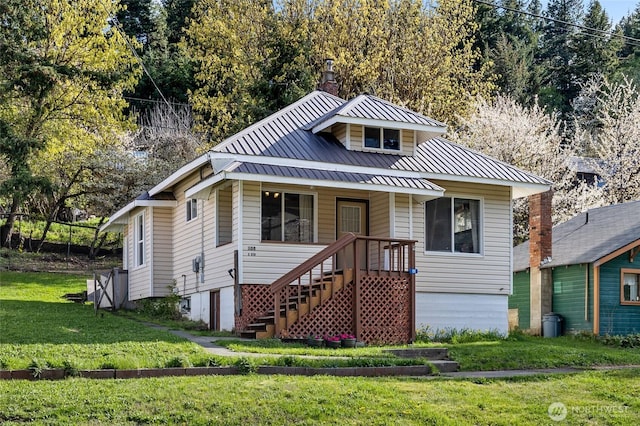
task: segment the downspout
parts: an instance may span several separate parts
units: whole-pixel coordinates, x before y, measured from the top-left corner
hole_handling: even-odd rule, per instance
[[[239,283],[244,282],[243,273],[243,181],[238,179],[238,202],[237,215],[238,219],[237,221],[238,225],[237,228],[238,236],[237,234],[238,242],[237,248],[238,250],[238,269],[236,272],[236,276]]]
[[[593,318],[594,322],[593,327],[593,332],[595,336],[599,335],[599,319],[600,321],[599,309],[600,299],[599,295],[600,277],[600,264],[594,262],[594,274],[593,272],[594,287],[593,298],[594,296],[593,307],[594,311],[593,314]]]
[[[204,234],[205,230],[204,223],[205,219],[204,212],[204,204],[205,206],[204,199],[201,202],[202,209],[201,207],[201,256],[200,279],[200,283],[204,284],[205,280],[205,256],[204,243],[205,239]]]
[[[148,231],[150,236],[149,239],[149,268],[150,290],[150,297],[155,297],[154,284],[154,274],[153,267],[154,259],[153,240],[154,232],[153,216],[154,218],[153,210],[153,206],[149,206],[149,227]]]

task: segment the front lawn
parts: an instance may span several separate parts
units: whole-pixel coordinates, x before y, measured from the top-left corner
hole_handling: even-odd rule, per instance
[[[69,302],[61,297],[66,293],[73,293],[85,290],[88,276],[48,273],[27,273],[2,271],[0,282],[0,369],[24,369],[35,361],[39,365],[60,368],[66,366],[65,361],[77,369],[162,367],[174,361],[176,357],[187,357],[194,364],[206,359],[208,355],[200,346],[163,331],[153,329],[140,323],[123,318],[102,310],[96,315],[92,304],[83,305]]]
[[[449,380],[444,379],[304,377],[250,375],[246,376],[190,377],[123,380],[103,380],[69,379],[62,381],[0,381],[0,423],[9,425],[30,422],[41,424],[110,424],[127,425],[146,424],[305,425],[328,424],[361,425],[464,425],[468,424],[489,425],[596,424],[631,425],[640,423],[640,369],[623,371],[591,372],[572,375],[521,378],[517,380]],[[557,408],[551,415],[566,415],[565,422],[555,423],[549,415],[549,406]]]

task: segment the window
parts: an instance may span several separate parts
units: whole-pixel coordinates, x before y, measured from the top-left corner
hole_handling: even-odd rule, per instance
[[[277,192],[269,191],[262,191],[262,240],[267,241],[314,242],[314,195]]]
[[[231,185],[228,187],[217,189],[217,204],[216,227],[216,239],[217,237],[216,245],[219,246],[230,243],[232,242],[233,232],[233,220],[232,191]]]
[[[400,150],[400,130],[396,129],[365,127],[364,130],[364,147],[370,148],[392,150]]]
[[[442,197],[425,203],[426,230],[425,234],[425,251],[459,253],[480,253],[481,228],[480,213],[480,200],[448,197]]]
[[[341,206],[341,222],[340,231],[344,233],[353,232],[351,233],[361,234],[361,208],[357,206]]]
[[[195,199],[188,199],[186,203],[186,220],[189,221],[193,219],[197,218],[198,213],[197,206],[197,200]]]
[[[140,266],[144,265],[145,261],[145,233],[144,212],[135,217],[134,224],[134,266]]]
[[[640,269],[621,269],[621,303],[626,304],[636,304],[640,305]]]

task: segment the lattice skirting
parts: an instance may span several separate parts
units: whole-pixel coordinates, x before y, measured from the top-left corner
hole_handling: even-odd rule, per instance
[[[410,283],[406,277],[386,277],[366,276],[361,278],[361,331],[360,340],[369,343],[383,343],[392,344],[409,342],[411,338],[411,304]],[[306,336],[310,334],[323,335],[330,335],[342,333],[355,333],[353,318],[353,285],[347,285],[344,289],[336,293],[334,297],[294,323],[288,328],[287,333],[293,336]],[[236,330],[243,330],[258,317],[262,316],[272,308],[273,298],[268,285],[254,285],[246,284],[241,286],[243,306],[242,314],[235,319]]]
[[[240,316],[236,315],[235,320],[235,329],[239,331],[246,329],[247,325],[253,323],[256,318],[263,316],[273,307],[273,297],[268,285],[254,284],[241,284],[242,312]]]

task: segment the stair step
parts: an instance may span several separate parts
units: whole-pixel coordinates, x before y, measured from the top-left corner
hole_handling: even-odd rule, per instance
[[[256,339],[256,330],[243,330],[241,331],[240,332],[240,337],[245,338],[252,339]]]
[[[455,361],[447,360],[432,360],[428,362],[430,362],[440,373],[444,373],[455,372],[459,370],[459,363]]]

